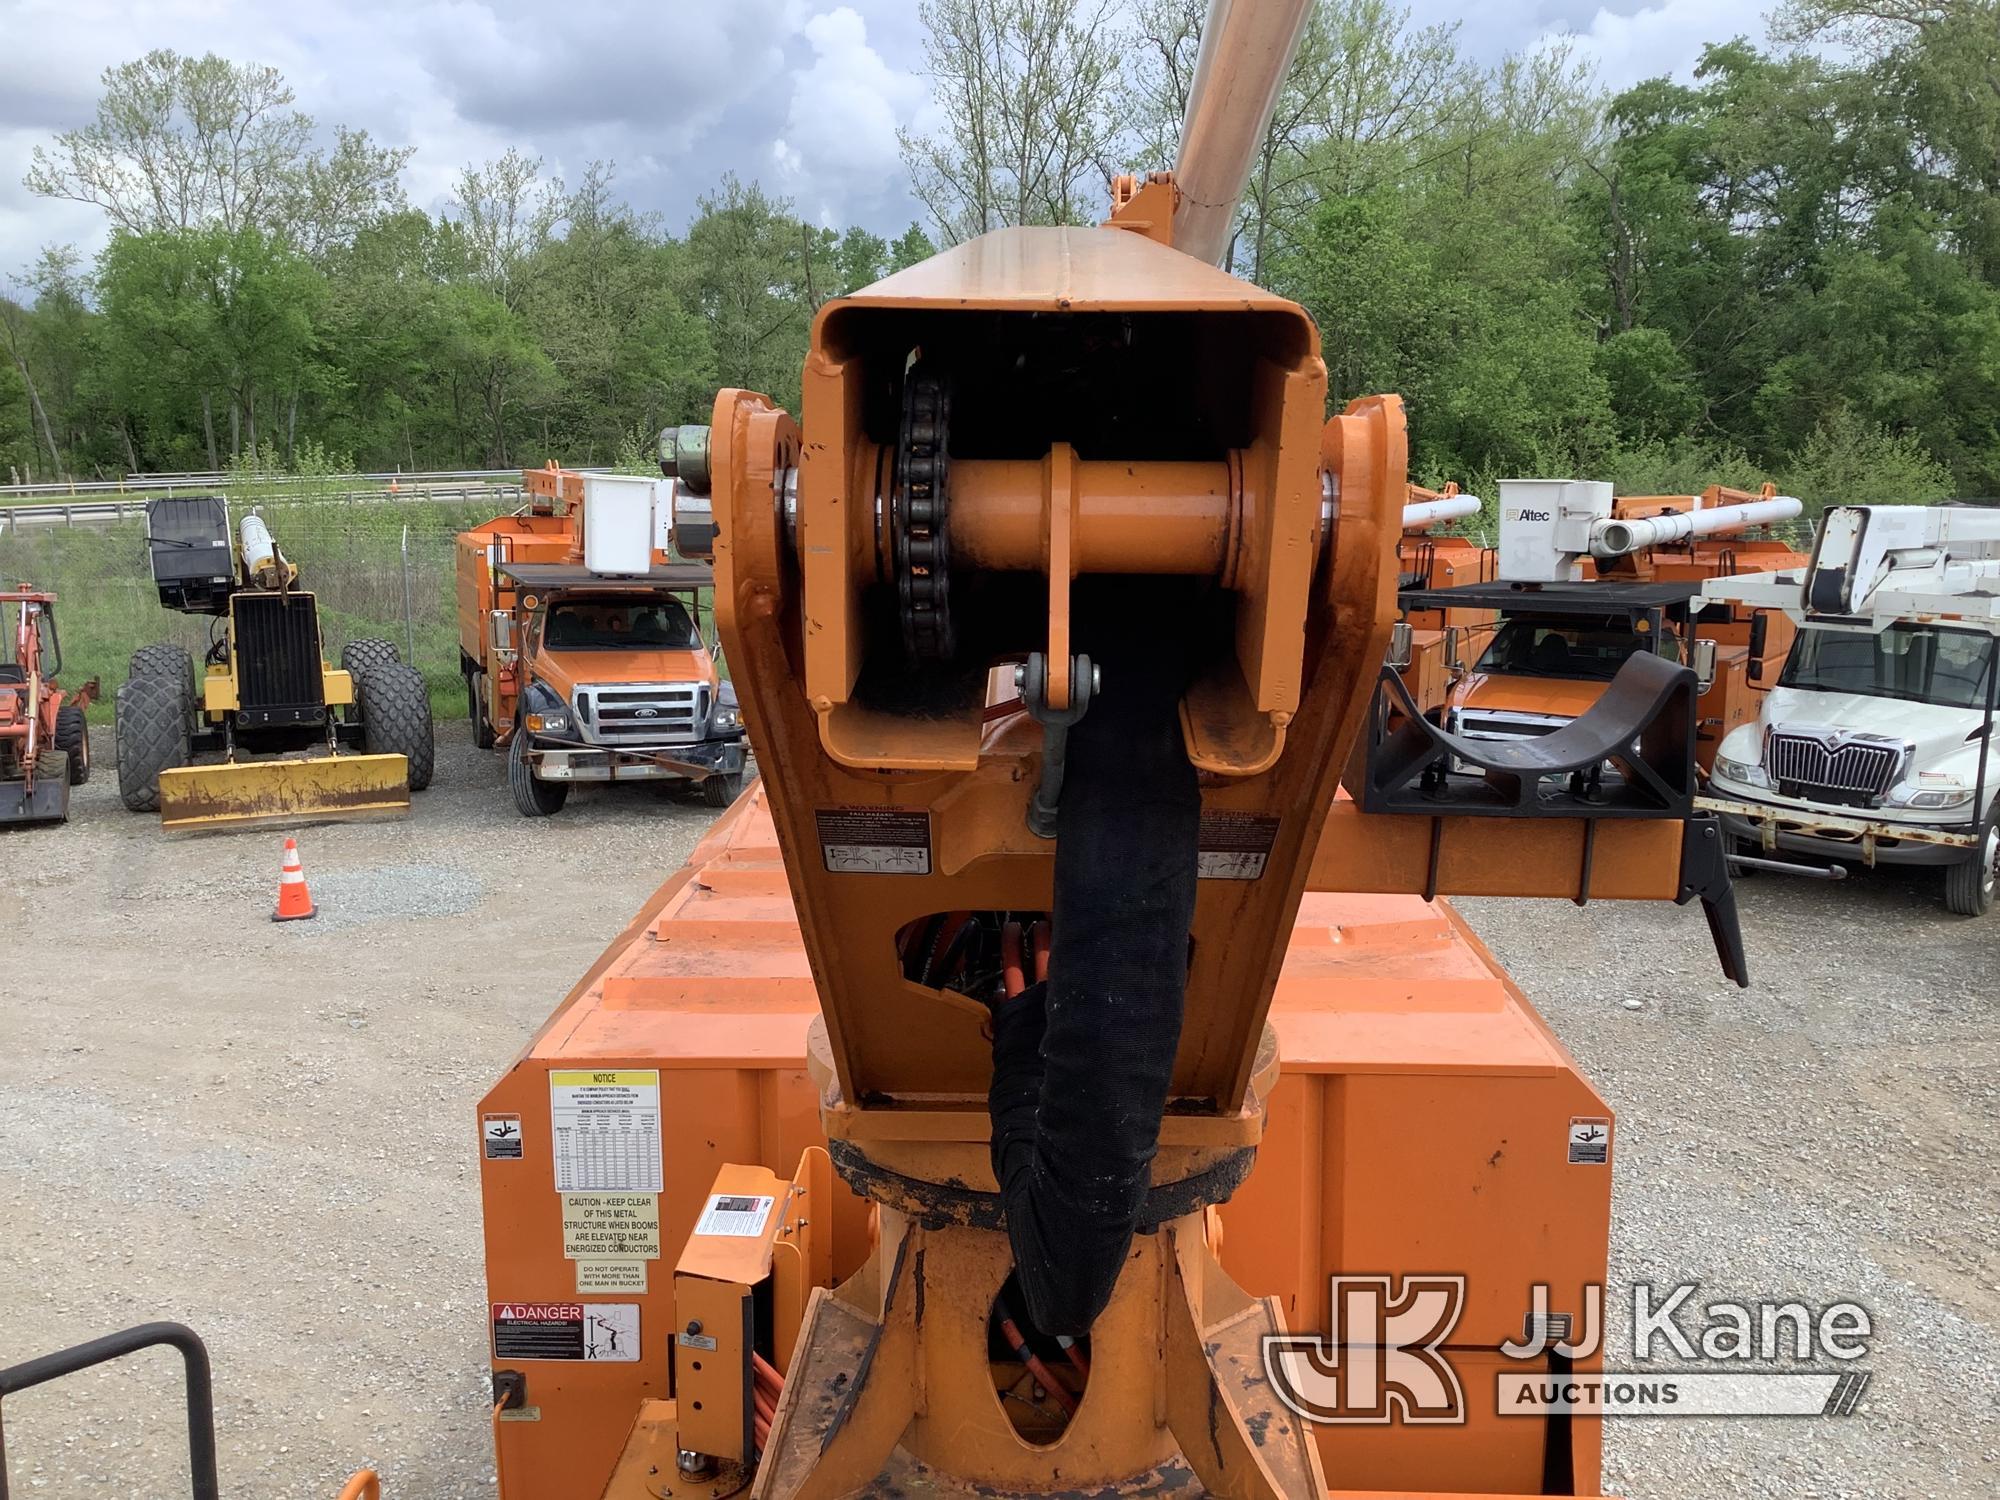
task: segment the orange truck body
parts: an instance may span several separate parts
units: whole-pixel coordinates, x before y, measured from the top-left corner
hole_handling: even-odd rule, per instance
[[[1607,1276],[1610,1168],[1574,1165],[1564,1146],[1574,1120],[1611,1122],[1612,1113],[1534,1009],[1449,904],[1364,889],[1355,839],[1369,823],[1344,799],[1329,822],[1288,944],[1271,1014],[1283,1067],[1251,1176],[1219,1211],[1222,1267],[1251,1293],[1277,1297],[1289,1330],[1330,1332],[1329,1278],[1339,1272],[1410,1265],[1478,1268],[1451,1355],[1470,1393],[1463,1425],[1320,1425],[1313,1430],[1336,1492],[1543,1494],[1554,1434],[1551,1419],[1498,1415],[1489,1393],[1505,1361],[1498,1346],[1520,1335],[1536,1283],[1548,1284],[1554,1308],[1577,1311]],[[569,993],[479,1105],[487,1285],[496,1392],[514,1393],[492,1417],[500,1500],[645,1500],[659,1492],[620,1455],[686,1371],[674,1261],[725,1173],[751,1166],[789,1180],[804,1151],[827,1143],[807,1050],[820,999],[763,788],[740,799]],[[563,1194],[552,1110],[592,1078],[656,1089],[664,1175],[621,1291],[594,1291]],[[639,1358],[514,1358],[523,1314],[555,1316],[606,1301],[632,1309]],[[1607,824],[1599,877],[1607,891],[1638,896],[1674,859],[1675,826]],[[832,1277],[844,1279],[867,1259],[876,1230],[869,1205],[835,1180],[812,1218],[830,1231]],[[1465,887],[1514,892],[1540,876],[1524,846],[1481,841],[1464,854]],[[1561,1419],[1561,1493],[1599,1494],[1601,1418]],[[1572,828],[1509,825],[1520,841],[1551,835],[1573,859]],[[1600,1353],[1579,1361],[1579,1375],[1601,1366]]]
[[[712,577],[706,567],[677,563],[656,547],[645,574],[595,575],[584,566],[584,475],[552,468],[525,472],[530,507],[463,532],[457,538],[456,581],[461,664],[480,745],[516,752],[515,738],[528,736],[519,753],[526,773],[543,783],[673,778],[733,785],[742,772],[744,755],[741,728],[733,722],[733,698],[699,629],[703,598]],[[663,627],[651,644],[606,633],[564,637],[565,616],[624,628],[630,619],[657,610]]]

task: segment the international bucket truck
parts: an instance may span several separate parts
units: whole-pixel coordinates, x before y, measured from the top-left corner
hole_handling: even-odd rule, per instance
[[[1827,875],[1845,873],[1845,862],[1939,866],[1948,907],[1962,916],[1984,915],[1993,908],[2000,863],[2000,762],[1993,754],[2000,658],[2000,510],[1959,507],[1848,506],[1827,510],[1808,565],[1779,573],[1718,579],[1703,584],[1704,601],[1784,616],[1799,632],[1756,721],[1731,731],[1716,756],[1704,805],[1720,814],[1740,865]]]

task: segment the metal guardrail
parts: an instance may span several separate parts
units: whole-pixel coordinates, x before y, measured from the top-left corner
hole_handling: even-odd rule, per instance
[[[0,1399],[152,1347],[171,1346],[182,1354],[186,1370],[186,1401],[193,1500],[218,1500],[219,1484],[210,1362],[203,1342],[191,1329],[176,1323],[156,1321],[107,1336],[0,1370]],[[4,1440],[0,1434],[0,1500],[7,1500],[9,1492]]]
[[[231,476],[221,473],[134,473],[117,480],[81,481],[70,480],[18,485],[0,485],[0,500],[19,500],[158,495],[181,490],[208,490],[230,483]],[[276,488],[305,483],[346,483],[419,488],[481,481],[510,480],[519,483],[520,467],[497,470],[432,471],[419,473],[375,472],[313,477],[285,475],[259,476],[257,484]]]
[[[53,527],[95,526],[112,525],[128,517],[143,514],[146,499],[51,501],[15,506],[0,505],[0,536]],[[452,486],[400,487],[394,492],[384,489],[354,490],[312,497],[311,504],[401,504],[438,501],[457,502],[486,501],[498,506],[525,500],[525,490],[517,481],[511,484],[489,483]]]

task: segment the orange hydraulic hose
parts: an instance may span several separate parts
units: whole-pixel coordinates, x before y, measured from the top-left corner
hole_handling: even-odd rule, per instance
[[[939,927],[925,966],[926,977],[937,977],[937,967],[949,953],[959,936],[972,921],[972,913],[968,911],[949,912]]]
[[[339,1493],[338,1500],[380,1500],[380,1487],[378,1473],[371,1469],[364,1469],[351,1476]]]
[[[1018,1357],[1067,1414],[1073,1417],[1077,1409],[1077,1402],[1070,1392],[1056,1380],[1048,1368],[1030,1348],[1018,1327],[1011,1318],[1001,1317],[1001,1328],[1003,1335]]]
[[[760,1383],[768,1386],[774,1396],[782,1392],[785,1376],[759,1354],[753,1350],[751,1356],[754,1373]]]
[[[1020,995],[1027,986],[1023,965],[1022,930],[1019,922],[1009,921],[1002,926],[1003,987],[1005,996],[1010,999]]]
[[[1051,942],[1051,926],[1046,920],[1039,920],[1033,924],[1030,933],[1030,944],[1034,959],[1035,978],[1037,982],[1046,982],[1049,976],[1049,965]]]

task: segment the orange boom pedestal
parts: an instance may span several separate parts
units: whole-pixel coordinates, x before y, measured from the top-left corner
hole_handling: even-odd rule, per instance
[[[1128,1494],[1596,1493],[1598,1430],[1563,1413],[1501,1417],[1492,1392],[1543,1286],[1548,1311],[1580,1320],[1606,1266],[1611,1112],[1439,895],[1470,891],[1571,898],[1704,900],[1729,971],[1744,976],[1719,840],[1694,810],[1694,674],[1654,656],[1635,660],[1573,732],[1488,758],[1480,780],[1432,773],[1480,753],[1423,721],[1386,668],[1408,487],[1401,403],[1372,397],[1329,419],[1317,332],[1301,309],[1174,247],[1212,218],[1217,142],[1257,139],[1303,6],[1226,6],[1212,16],[1189,122],[1201,202],[1166,175],[1124,184],[1105,228],[1006,230],[977,239],[819,311],[797,420],[752,392],[721,392],[709,424],[662,438],[684,546],[713,539],[717,626],[763,777],[582,982],[481,1105],[499,1476],[507,1500],[837,1497],[861,1493]],[[996,1035],[1044,954],[1052,957],[1046,1077],[1086,1078],[1058,1112],[1158,1146],[1093,1317],[1031,1320],[1040,1274],[993,1156]],[[1105,919],[1132,870],[1068,835],[1079,812],[1122,806],[1094,714],[1131,715],[1135,682],[1172,685],[1133,749],[1133,779],[1157,776],[1163,738],[1188,828],[1186,932]],[[1339,1358],[1272,1365],[1273,1342],[1331,1330],[1330,1277],[1463,1277],[1440,1347],[1449,1385],[1394,1421],[1355,1422],[1385,1405],[1360,1372],[1397,1370],[1392,1329],[1341,1325]],[[1102,1053],[1058,1040],[1064,966],[1085,921],[1186,988],[1167,1020],[1136,991],[1092,999]],[[1630,775],[1605,799],[1544,789],[1610,757]],[[1136,1100],[1129,1051],[1160,1059],[1163,1105]]]

